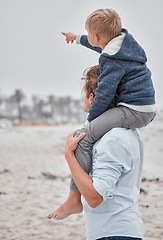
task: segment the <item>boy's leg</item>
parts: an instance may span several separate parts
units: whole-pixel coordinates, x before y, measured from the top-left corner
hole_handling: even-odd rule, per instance
[[[134,128],[139,128],[144,127],[150,123],[154,118],[156,114],[153,112],[142,112],[134,110],[124,106],[118,106],[120,107],[112,108],[105,112],[97,118],[90,122],[89,126],[88,124],[89,129],[88,130],[90,133],[92,141],[97,141],[97,139],[101,138],[105,133],[113,128],[118,127],[136,129]]]
[[[77,159],[84,171],[85,171],[89,174],[91,169],[92,151],[92,147],[95,142],[99,139],[107,132],[113,128],[117,127],[132,128],[138,128],[146,126],[154,117],[156,113],[144,113],[138,112],[123,106],[118,106],[120,107],[113,108],[105,112],[101,115],[88,124],[80,130],[78,132],[76,136],[79,136],[82,132],[86,132],[86,136],[79,142],[77,147],[75,151],[75,155]],[[56,211],[49,215],[49,218],[63,219],[70,215],[74,213],[78,213],[82,211],[81,195],[77,187],[74,182],[73,178],[71,178],[70,193],[68,198]]]
[[[80,130],[78,132],[75,136],[79,136],[82,132],[86,132],[86,136],[80,141],[75,152],[75,155],[82,168],[89,174],[91,169],[92,151],[92,147],[94,143],[104,135],[108,131],[115,127],[134,128],[139,128],[144,126],[148,124],[154,118],[155,114],[153,113],[144,113],[138,112],[123,106],[121,106],[108,110],[88,124]],[[70,192],[67,200],[55,211],[48,216],[50,218],[54,218],[60,220],[65,218],[72,214],[81,212],[83,208],[81,201],[81,195],[79,191],[72,178],[71,177]]]
[[[110,130],[115,127],[121,127],[124,125],[125,119],[125,114],[123,110],[121,109],[124,107],[117,107],[108,110],[92,121],[90,123],[86,124],[87,125],[78,131],[77,136],[81,134],[82,132],[86,132],[86,136],[79,142],[77,147],[75,151],[75,155],[83,170],[89,174],[91,169],[92,155],[92,147],[95,142],[101,138],[104,134]],[[78,190],[78,189],[75,184],[73,179],[71,176],[70,189],[73,190]],[[126,127],[126,126],[127,125],[123,126]]]
[[[112,109],[108,111],[107,110],[107,114],[103,114],[77,132],[76,137],[80,135],[82,132],[86,132],[86,136],[79,142],[76,150],[75,151],[75,155],[82,168],[89,174],[89,173],[91,169],[92,151],[92,147],[94,143],[108,131],[112,129],[114,127],[114,123],[116,122],[115,127],[121,126],[124,118],[124,113],[119,109],[121,108],[116,108],[113,112]],[[82,206],[81,199],[81,195],[77,187],[74,182],[73,178],[71,178],[70,191],[70,193],[67,200],[55,211],[48,216],[50,218],[54,218],[58,220],[64,219],[65,218],[72,214],[81,212],[83,208]]]
[[[67,199],[58,209],[47,216],[49,219],[54,218],[57,220],[61,220],[67,217],[72,214],[78,214],[82,212],[83,208],[81,201],[81,195],[79,191],[70,191]]]
[[[76,158],[81,166],[83,170],[89,174],[91,170],[92,156],[92,150],[93,142],[91,145],[90,137],[91,139],[90,133],[87,127],[83,127],[76,133],[75,137],[78,137],[81,133],[85,132],[87,137],[82,141],[83,139],[79,142],[77,147],[74,153]],[[71,176],[70,186],[70,190],[77,191],[78,191],[78,189],[72,177]]]
[[[113,108],[108,110],[92,121],[80,130],[77,134],[78,137],[82,132],[86,132],[86,136],[79,142],[75,152],[75,155],[77,159],[84,171],[85,171],[89,174],[91,169],[92,151],[92,147],[94,143],[98,140],[107,132],[113,128],[118,127],[129,128],[133,129],[135,128],[139,128],[143,127],[147,125],[152,121],[155,116],[155,113],[149,113],[136,111],[132,109],[128,108],[124,106],[118,106],[120,107]],[[78,190],[73,180],[73,178],[71,178],[70,189],[73,190]]]

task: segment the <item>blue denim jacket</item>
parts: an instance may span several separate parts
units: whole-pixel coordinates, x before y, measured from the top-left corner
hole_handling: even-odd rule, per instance
[[[89,43],[86,35],[82,35],[80,39],[80,43],[84,46],[96,51],[101,54],[99,58],[100,74],[98,81],[98,88],[96,89],[95,96],[94,100],[89,112],[88,119],[89,122],[104,112],[110,104],[117,90],[118,95],[117,99],[118,103],[121,102],[128,104],[135,105],[150,105],[155,104],[155,92],[151,78],[151,71],[147,68],[146,63],[147,60],[146,55],[143,49],[136,41],[131,34],[129,34],[127,30],[123,28],[122,32],[125,36],[119,50],[114,54],[106,52],[108,47],[114,40],[115,42],[116,38],[110,41],[103,51],[98,47],[92,47]],[[117,39],[120,37],[118,35]]]

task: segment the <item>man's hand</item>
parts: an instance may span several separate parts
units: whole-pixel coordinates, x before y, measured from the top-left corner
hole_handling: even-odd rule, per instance
[[[75,42],[73,41],[77,39],[76,38],[77,35],[69,32],[69,33],[62,32],[62,33],[66,38],[67,43],[71,42],[71,43]]]
[[[87,133],[84,133],[80,134],[77,138],[74,137],[75,135],[78,131],[79,130],[75,130],[75,131],[71,133],[68,135],[65,149],[65,157],[70,155],[71,153],[72,155],[77,147],[78,143],[86,134]]]

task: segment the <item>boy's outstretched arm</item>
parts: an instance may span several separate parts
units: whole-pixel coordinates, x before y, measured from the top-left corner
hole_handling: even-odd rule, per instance
[[[88,48],[101,54],[102,53],[102,49],[99,47],[95,47],[93,46],[89,43],[87,35],[83,35],[81,36],[80,37],[80,44],[83,46]]]
[[[62,32],[62,33],[66,38],[67,43],[71,42],[72,43],[75,41],[73,40],[77,40],[77,36],[79,37],[78,40],[79,41],[78,44],[80,44],[90,49],[99,53],[103,52],[101,51],[103,50],[99,47],[94,47],[89,43],[86,35],[82,35],[82,36],[69,32],[69,33]]]
[[[77,35],[73,33],[68,32],[70,33],[68,33],[62,32],[62,33],[66,38],[67,43],[71,42],[71,43],[75,42],[73,41],[77,39],[76,38]]]

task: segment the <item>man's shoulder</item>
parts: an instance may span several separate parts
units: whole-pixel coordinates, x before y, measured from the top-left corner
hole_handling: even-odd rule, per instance
[[[125,140],[129,138],[130,137],[137,136],[138,134],[138,133],[137,129],[121,128],[114,128],[112,129],[106,133],[103,137],[104,139],[107,138],[112,138],[112,137]]]
[[[136,141],[136,143],[138,139],[140,139],[139,133],[138,133],[137,129],[118,128],[113,128],[113,129],[107,132],[97,143],[96,148],[99,145],[103,145],[103,146],[107,144],[115,144],[115,142],[123,145],[127,147],[126,148],[131,144],[129,143]]]
[[[119,128],[114,128],[106,133],[103,137],[94,144],[93,149],[93,157],[95,153],[99,155],[97,156],[102,156],[103,154],[108,157],[111,153],[112,156],[120,158],[127,155],[134,158],[138,156],[143,150],[143,143],[138,133],[137,129],[133,129]]]

